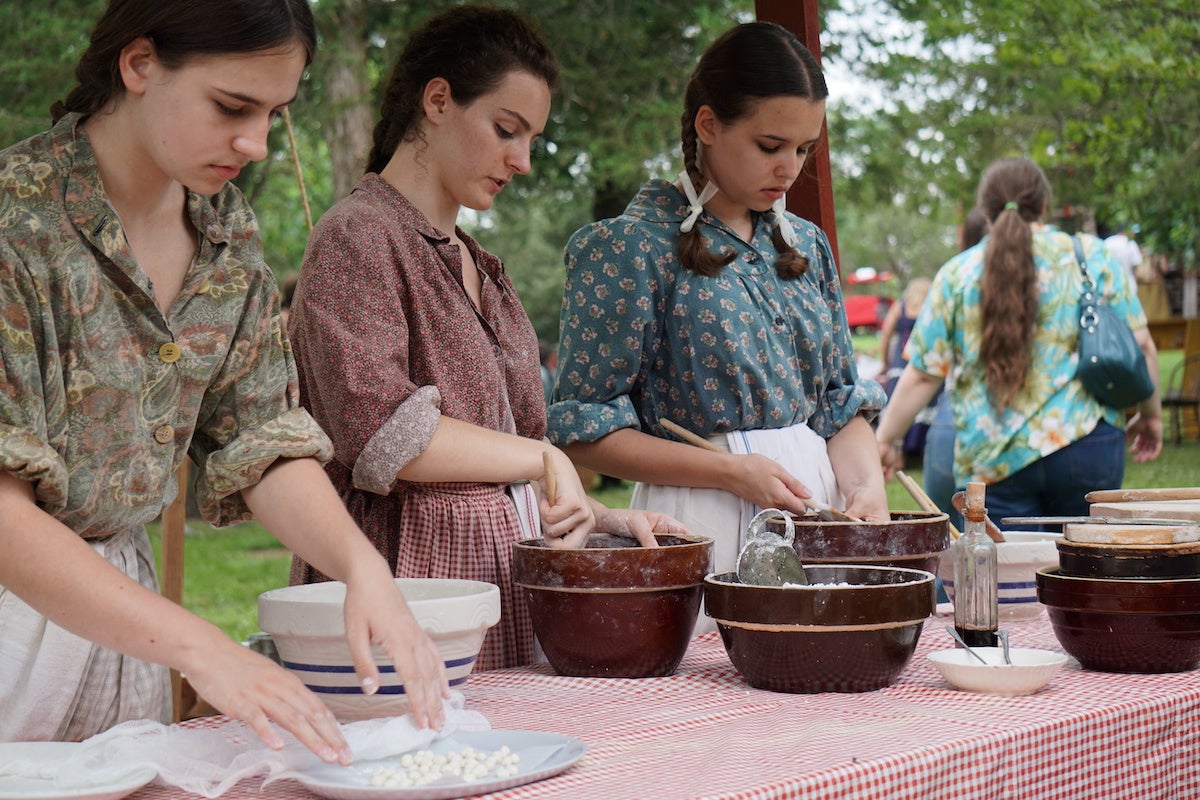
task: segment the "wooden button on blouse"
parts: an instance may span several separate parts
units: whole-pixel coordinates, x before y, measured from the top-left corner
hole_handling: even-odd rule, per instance
[[[174,431],[172,426],[164,424],[155,429],[153,436],[154,436],[155,441],[161,444],[166,444],[172,441],[174,436]]]
[[[168,342],[161,345],[158,350],[158,356],[163,363],[171,364],[177,361],[181,357],[182,351],[178,345],[172,342]]]

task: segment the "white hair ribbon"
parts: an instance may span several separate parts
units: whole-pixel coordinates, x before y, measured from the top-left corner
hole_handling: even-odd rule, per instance
[[[772,206],[772,211],[774,218],[775,225],[779,228],[785,242],[791,247],[795,248],[798,242],[798,238],[790,222],[786,216],[786,195],[776,200]]]
[[[679,172],[679,178],[689,203],[690,213],[680,225],[680,231],[684,233],[690,232],[699,216],[704,211],[703,205],[717,193],[718,189],[714,181],[709,180],[702,192],[697,196],[695,188],[686,170]]]

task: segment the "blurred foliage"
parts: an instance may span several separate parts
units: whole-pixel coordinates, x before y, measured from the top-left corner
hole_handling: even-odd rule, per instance
[[[892,270],[901,278],[932,273],[955,249],[956,226],[970,208],[979,171],[997,157],[1023,153],[1041,163],[1051,177],[1058,203],[1092,210],[1103,227],[1138,222],[1143,243],[1192,265],[1200,232],[1200,8],[1191,0],[1165,0],[1154,4],[1104,0],[831,0],[821,3],[823,57],[830,74],[829,131],[843,273],[863,265]],[[501,0],[534,18],[562,62],[562,82],[530,175],[517,178],[486,215],[463,214],[464,227],[504,260],[541,337],[556,339],[563,270],[561,248],[572,231],[595,218],[617,214],[647,176],[676,173],[683,84],[700,51],[721,30],[754,14],[753,0],[697,0],[687,3],[652,0]],[[323,41],[290,114],[312,217],[319,217],[358,176],[331,166],[348,143],[337,127],[348,119],[374,119],[380,86],[409,30],[451,0],[320,0],[314,7]],[[71,89],[71,71],[104,0],[8,0],[0,9],[0,142],[14,142],[47,126],[49,105]],[[308,232],[286,128],[280,124],[271,135],[271,155],[238,178],[258,213],[269,260],[281,280],[299,269]],[[330,81],[335,65],[348,69],[365,87],[356,97],[332,101]],[[866,102],[851,91],[866,79],[878,95]]]

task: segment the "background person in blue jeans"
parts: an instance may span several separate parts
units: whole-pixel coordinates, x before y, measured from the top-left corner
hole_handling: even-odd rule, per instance
[[[952,498],[957,489],[953,474],[955,433],[952,412],[951,393],[939,390],[938,401],[926,435],[923,453],[923,489],[938,508],[949,514],[951,524],[960,530],[964,527],[962,515],[952,506]],[[960,252],[970,249],[980,242],[987,232],[987,219],[977,207],[968,212],[961,228],[959,240]]]
[[[997,160],[982,175],[976,203],[991,225],[987,241],[952,258],[938,273],[909,340],[909,361],[876,431],[881,461],[888,477],[903,461],[897,444],[919,409],[929,402],[943,379],[951,393],[956,435],[954,473],[956,486],[972,480],[988,483],[988,513],[996,522],[1007,516],[1088,514],[1087,491],[1119,487],[1123,478],[1125,438],[1138,462],[1156,458],[1162,447],[1161,402],[1157,388],[1125,425],[1122,410],[1102,406],[1075,378],[1079,332],[1077,309],[1082,284],[1072,237],[1040,222],[1050,202],[1050,187],[1041,169],[1027,158]],[[1106,302],[1126,318],[1148,360],[1151,374],[1157,375],[1157,356],[1133,287],[1096,237],[1080,235],[1088,268]]]

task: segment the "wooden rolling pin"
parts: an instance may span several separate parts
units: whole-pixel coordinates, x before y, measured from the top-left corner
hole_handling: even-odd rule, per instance
[[[722,453],[727,452],[706,439],[688,430],[668,419],[660,419],[659,421],[663,428],[675,435],[684,441],[706,450]],[[836,509],[829,505],[810,498],[802,498],[805,506],[817,512],[821,518],[831,521],[843,521],[862,522],[862,520],[841,510]]]
[[[1158,500],[1187,500],[1200,499],[1200,487],[1182,487],[1177,488],[1098,490],[1090,492],[1085,495],[1085,500],[1090,503],[1143,501]]]

